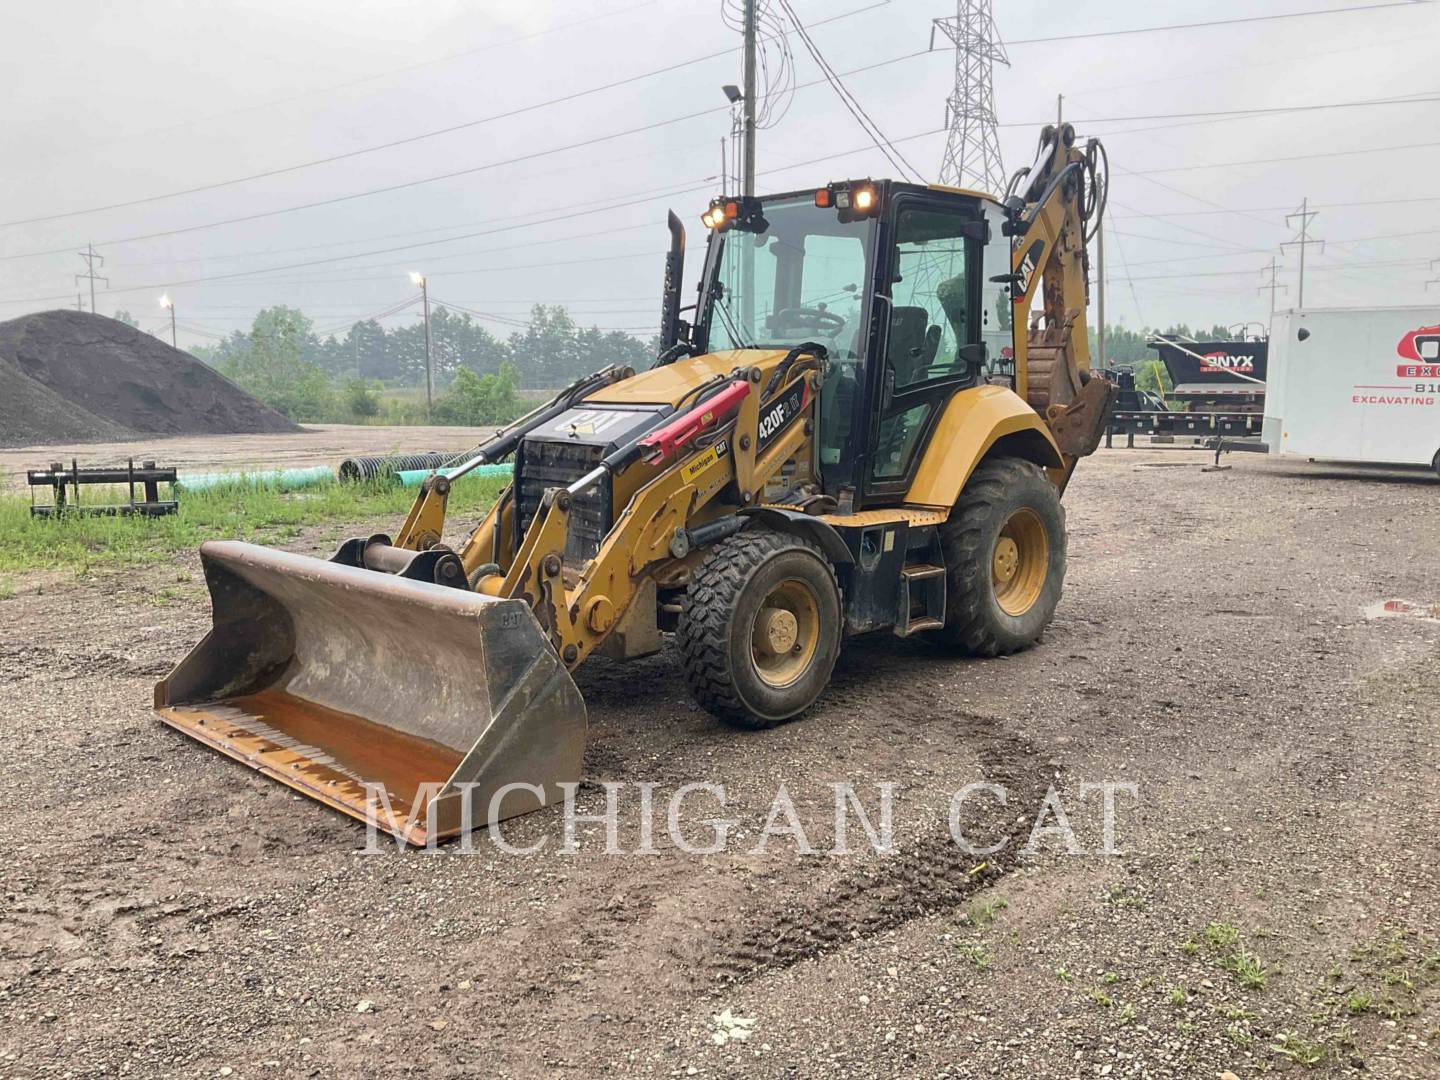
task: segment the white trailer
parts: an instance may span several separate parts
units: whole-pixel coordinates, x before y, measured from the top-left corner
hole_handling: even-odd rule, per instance
[[[1271,455],[1341,462],[1432,466],[1440,474],[1440,307],[1295,310],[1276,314],[1272,327],[1262,437]]]

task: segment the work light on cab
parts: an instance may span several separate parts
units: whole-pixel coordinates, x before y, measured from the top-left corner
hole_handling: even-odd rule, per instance
[[[836,208],[842,221],[851,221],[872,216],[878,212],[880,203],[879,194],[874,184],[868,181],[832,184],[815,192],[814,203],[817,208]]]

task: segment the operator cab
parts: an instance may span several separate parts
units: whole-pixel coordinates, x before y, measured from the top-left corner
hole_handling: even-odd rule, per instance
[[[852,489],[856,506],[898,502],[913,478],[923,449],[946,401],[959,390],[984,380],[1012,374],[1011,300],[1004,277],[1011,272],[1009,244],[1002,235],[1003,209],[979,193],[866,179],[756,199],[717,199],[703,220],[711,230],[694,336],[696,353],[819,344],[828,355],[817,440],[822,486],[828,495]]]

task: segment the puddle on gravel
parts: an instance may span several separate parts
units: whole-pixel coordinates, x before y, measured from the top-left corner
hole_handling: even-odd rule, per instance
[[[1382,618],[1408,618],[1431,622],[1440,622],[1440,604],[1430,603],[1423,603],[1402,599],[1387,599],[1368,605],[1361,610],[1367,620]]]

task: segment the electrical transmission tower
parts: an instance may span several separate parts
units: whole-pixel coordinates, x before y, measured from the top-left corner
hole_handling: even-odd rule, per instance
[[[955,78],[953,94],[947,99],[947,121],[949,133],[939,176],[941,184],[976,189],[1000,195],[1007,184],[998,141],[993,84],[994,63],[1010,64],[992,15],[992,0],[957,0],[957,13],[953,18],[935,19],[930,42],[933,48],[934,30],[938,28],[955,46]]]
[[[108,288],[109,279],[96,273],[97,266],[104,267],[104,258],[94,251],[93,244],[88,244],[86,250],[78,253],[86,262],[87,268],[86,273],[74,275],[77,284],[83,280],[89,282],[91,309],[91,314],[96,314],[95,305],[95,284],[96,280],[103,281]]]
[[[1288,286],[1279,283],[1277,279],[1279,267],[1276,260],[1272,255],[1269,265],[1262,268],[1260,272],[1269,274],[1269,280],[1258,288],[1258,292],[1270,291],[1270,318],[1273,323],[1275,311],[1277,291],[1288,291]]]
[[[1299,261],[1298,294],[1297,307],[1304,310],[1304,294],[1306,253],[1309,246],[1318,245],[1323,253],[1324,247],[1324,240],[1310,237],[1309,232],[1310,219],[1318,215],[1318,211],[1308,210],[1308,197],[1303,200],[1300,209],[1286,216],[1286,224],[1294,228],[1293,221],[1299,220],[1298,235],[1295,239],[1281,244],[1282,253],[1289,247],[1298,247],[1300,252]]]

